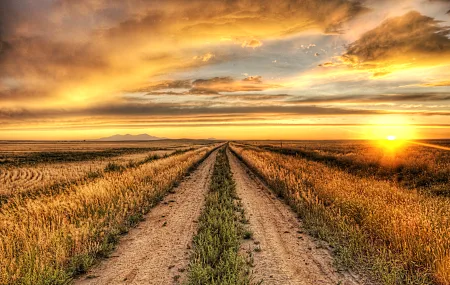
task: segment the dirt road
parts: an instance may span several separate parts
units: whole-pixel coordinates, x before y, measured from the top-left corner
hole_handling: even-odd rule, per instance
[[[249,176],[247,168],[228,150],[228,155],[236,186],[237,194],[241,199],[255,240],[244,243],[243,249],[249,249],[253,251],[254,259],[253,277],[255,281],[263,280],[263,284],[300,284],[317,285],[324,284],[328,285],[345,284],[351,285],[358,284],[364,284],[349,274],[338,273],[334,268],[332,258],[328,250],[319,246],[308,236],[303,234],[301,224],[289,207],[277,198],[256,178]],[[262,251],[254,251],[255,248],[260,248]]]
[[[204,196],[208,190],[211,176],[217,152],[215,151],[188,177],[175,188],[175,193],[169,195],[145,217],[145,221],[141,222],[137,228],[131,230],[126,236],[122,238],[115,252],[106,260],[102,262],[81,278],[74,283],[77,284],[175,284],[182,279],[189,260],[189,248],[196,230],[196,220],[200,214],[204,201]]]

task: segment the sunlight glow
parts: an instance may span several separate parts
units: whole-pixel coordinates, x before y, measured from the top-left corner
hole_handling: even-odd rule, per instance
[[[395,136],[390,136],[386,139],[380,140],[378,141],[378,145],[383,149],[386,154],[390,156],[394,156],[402,151],[402,150],[405,145],[405,140],[396,139]]]
[[[370,122],[371,124],[365,132],[365,139],[374,140],[385,141],[388,143],[393,143],[394,141],[413,140],[419,139],[417,136],[417,130],[415,126],[411,125],[407,117],[396,115],[390,116],[384,116],[376,119]]]
[[[417,140],[417,131],[415,127],[409,124],[409,121],[405,117],[396,115],[398,116],[384,116],[373,122],[373,125],[369,126],[366,132],[366,138],[370,140],[374,140],[375,144],[384,151],[387,156],[386,159],[391,160],[398,154],[402,152],[408,140]]]

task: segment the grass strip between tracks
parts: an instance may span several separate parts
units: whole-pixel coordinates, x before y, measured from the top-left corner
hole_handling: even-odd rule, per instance
[[[249,267],[248,261],[239,252],[241,240],[247,236],[251,236],[244,228],[241,222],[243,215],[243,210],[239,205],[234,183],[226,153],[226,147],[219,151],[215,164],[209,192],[207,195],[204,209],[199,220],[199,225],[198,232],[193,241],[194,247],[189,266],[188,284],[250,284]]]

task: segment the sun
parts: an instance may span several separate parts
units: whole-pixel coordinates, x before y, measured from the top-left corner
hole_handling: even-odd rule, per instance
[[[393,135],[395,134],[390,133],[390,134],[384,136],[382,139],[378,140],[378,146],[382,148],[383,149],[385,154],[390,156],[394,156],[400,152],[401,152],[405,145],[406,141],[403,137],[402,133]]]
[[[417,138],[417,130],[413,124],[412,126],[408,118],[396,115],[398,116],[384,116],[381,118],[377,118],[370,122],[367,126],[365,133],[365,138],[370,140],[383,141],[387,143],[396,143],[402,141],[409,140],[413,140]]]
[[[403,151],[410,140],[413,140],[417,138],[417,131],[414,125],[405,117],[397,115],[387,116],[379,117],[372,121],[370,125],[367,126],[366,135],[366,139],[370,140],[388,156],[393,157]]]

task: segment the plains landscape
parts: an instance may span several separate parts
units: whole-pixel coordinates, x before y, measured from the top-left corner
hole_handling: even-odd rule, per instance
[[[450,174],[449,141],[444,140],[405,144],[389,141],[245,141],[161,140],[132,142],[41,142],[3,143],[0,170],[2,182],[0,217],[0,260],[1,284],[191,284],[449,284],[450,216]]]
[[[149,285],[450,285],[450,0],[4,0],[0,0],[0,285]]]

